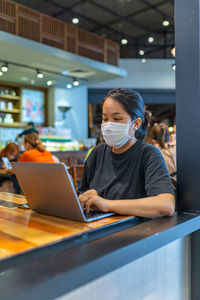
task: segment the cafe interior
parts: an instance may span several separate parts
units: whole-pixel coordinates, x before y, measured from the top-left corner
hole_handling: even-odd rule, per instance
[[[198,147],[199,143],[200,55],[200,0],[0,0],[0,280],[0,299],[56,299],[77,300],[81,299],[138,300],[200,300],[198,277],[200,269],[199,251],[200,247],[200,190],[199,186],[200,168]],[[161,153],[174,201],[174,209],[170,212],[159,215],[145,213],[108,211],[107,215],[86,220],[80,192],[84,182],[89,180],[91,166],[97,152],[109,146],[102,129],[105,122],[103,110],[109,91],[118,89],[138,92],[148,113],[148,122],[144,142]],[[123,173],[124,179],[119,184],[122,190],[126,178],[132,176],[128,169]],[[104,172],[98,176],[109,179],[109,175]],[[149,197],[149,201],[154,201],[153,197]],[[155,159],[154,168],[158,166]],[[114,145],[112,151],[116,155]],[[108,162],[105,169],[109,170]]]

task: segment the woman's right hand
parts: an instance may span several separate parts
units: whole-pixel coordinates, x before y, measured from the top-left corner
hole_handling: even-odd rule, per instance
[[[108,212],[110,211],[109,208],[110,200],[105,199],[99,196],[96,190],[92,189],[93,190],[89,190],[79,195],[79,200],[83,209],[85,209],[86,213],[89,213],[91,209],[92,210],[99,210],[104,212]]]

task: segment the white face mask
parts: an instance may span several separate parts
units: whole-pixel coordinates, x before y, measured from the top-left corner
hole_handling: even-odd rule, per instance
[[[112,147],[118,149],[125,145],[128,141],[130,138],[134,138],[134,136],[130,136],[129,134],[129,130],[130,126],[134,121],[130,122],[132,123],[122,123],[110,122],[102,123],[101,126],[101,131],[104,139],[106,143],[107,144]]]

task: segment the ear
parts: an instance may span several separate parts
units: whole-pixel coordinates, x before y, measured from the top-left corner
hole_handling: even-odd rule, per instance
[[[137,118],[135,121],[134,126],[134,130],[138,130],[141,125],[141,121],[142,123],[141,118]]]

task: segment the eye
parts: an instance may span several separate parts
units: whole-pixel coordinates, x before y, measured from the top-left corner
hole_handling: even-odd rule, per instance
[[[109,119],[103,118],[102,117],[102,122],[107,122],[108,120]]]
[[[114,120],[116,121],[120,121],[123,120],[119,117],[114,117]]]

